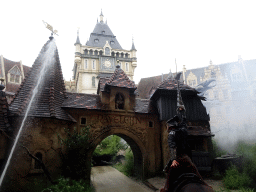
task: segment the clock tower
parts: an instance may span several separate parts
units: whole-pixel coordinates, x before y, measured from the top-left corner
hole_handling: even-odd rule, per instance
[[[67,91],[72,91],[80,93],[97,94],[97,88],[100,77],[104,77],[111,76],[114,72],[117,64],[121,65],[120,66],[130,79],[133,81],[134,71],[137,66],[136,49],[132,40],[132,46],[130,50],[123,49],[110,29],[106,22],[104,22],[104,17],[101,10],[100,21],[96,23],[96,25],[88,40],[85,45],[81,45],[79,37],[79,30],[77,33],[77,39],[75,45],[75,59],[73,71],[73,88],[66,86]]]

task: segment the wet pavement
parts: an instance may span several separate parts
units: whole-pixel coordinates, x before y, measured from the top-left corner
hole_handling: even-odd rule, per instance
[[[120,172],[114,168],[110,166],[98,166],[92,168],[91,177],[92,183],[94,187],[96,192],[151,192],[154,190],[152,190],[142,183],[139,183],[131,179]]]

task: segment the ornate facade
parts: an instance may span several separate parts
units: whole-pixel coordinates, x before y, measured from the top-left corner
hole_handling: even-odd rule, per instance
[[[132,81],[133,79],[134,71],[137,66],[136,50],[133,42],[130,50],[123,49],[117,40],[116,36],[113,34],[108,25],[107,22],[104,22],[102,13],[101,11],[100,20],[96,25],[88,40],[85,45],[81,45],[79,37],[79,31],[75,45],[75,58],[73,72],[73,81],[69,81],[65,82],[67,91],[73,92],[82,93],[96,94],[97,90],[97,86],[100,78],[103,77],[109,76],[114,73],[116,64],[117,65],[118,63]]]

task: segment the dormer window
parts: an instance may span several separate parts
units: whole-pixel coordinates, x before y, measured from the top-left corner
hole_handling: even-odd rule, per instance
[[[109,47],[106,47],[105,50],[105,55],[110,55],[110,51]]]
[[[110,44],[113,45],[116,43],[114,41],[110,41]]]
[[[102,31],[102,34],[105,34],[105,31]]]
[[[8,73],[8,80],[10,83],[14,83],[19,84],[21,83],[21,73],[18,67],[16,66],[14,66]]]
[[[99,42],[99,39],[94,39],[94,42],[97,43]]]
[[[124,97],[121,93],[117,93],[115,97],[115,109],[124,109],[124,100],[125,102]]]

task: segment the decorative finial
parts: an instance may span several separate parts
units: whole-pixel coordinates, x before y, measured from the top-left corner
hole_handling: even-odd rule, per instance
[[[131,50],[136,50],[134,43],[134,38],[132,34],[132,46]]]
[[[100,21],[102,24],[103,22],[103,16],[104,18],[102,11],[102,10],[101,8]]]
[[[58,31],[57,30],[53,30],[53,27],[49,24],[47,22],[43,21],[44,24],[47,29],[48,29],[52,32],[50,37],[49,38],[51,41],[53,38],[53,34],[57,35],[58,36],[57,32],[58,34]]]
[[[82,44],[80,43],[79,34],[79,30],[80,28],[78,26],[77,35],[77,39],[75,45],[78,44]]]

